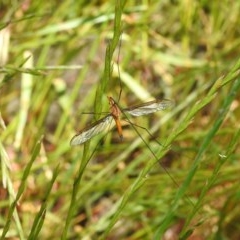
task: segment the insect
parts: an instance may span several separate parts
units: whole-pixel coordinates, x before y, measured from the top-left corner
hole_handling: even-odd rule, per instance
[[[137,105],[132,107],[121,109],[112,97],[108,97],[110,108],[110,113],[104,117],[88,126],[75,135],[71,140],[70,144],[73,146],[82,144],[105,130],[111,125],[112,121],[113,120],[114,120],[117,128],[118,133],[121,139],[123,138],[121,122],[120,123],[120,118],[123,113],[126,114],[126,113],[136,117],[149,114],[158,111],[167,109],[173,106],[173,102],[169,100],[158,100],[158,99]]]

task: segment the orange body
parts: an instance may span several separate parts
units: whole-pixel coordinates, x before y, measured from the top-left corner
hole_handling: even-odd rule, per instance
[[[121,139],[123,139],[122,128],[121,123],[118,117],[116,120],[114,117],[115,122],[117,127],[118,133]]]
[[[118,133],[121,139],[123,138],[122,129],[121,123],[120,121],[121,111],[115,102],[112,97],[108,97],[109,102],[110,106],[111,113],[115,121],[117,128]]]

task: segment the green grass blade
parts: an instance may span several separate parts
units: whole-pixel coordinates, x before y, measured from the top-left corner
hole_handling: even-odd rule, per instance
[[[47,190],[46,188],[44,199],[43,202],[39,211],[35,217],[31,230],[30,234],[28,238],[30,240],[32,240],[37,239],[39,234],[42,229],[47,209],[47,205],[52,188],[59,173],[59,164],[54,171],[53,174],[51,181],[47,186]]]
[[[228,96],[227,96],[222,108],[216,121],[212,128],[205,137],[194,160],[193,164],[185,180],[182,185],[177,192],[176,196],[172,204],[172,209],[166,216],[158,230],[155,239],[158,239],[162,237],[167,228],[171,222],[172,217],[173,219],[174,212],[180,200],[185,193],[193,178],[197,171],[203,154],[206,150],[210,143],[213,137],[214,137],[227,114],[229,109],[230,105],[235,98],[238,91],[239,91],[240,85],[240,81],[236,80],[233,84],[233,86]],[[211,100],[213,95],[211,96],[208,95],[205,99],[200,102],[204,103],[200,106],[205,106],[205,103],[208,103],[210,98]],[[190,115],[191,117],[193,112],[197,112],[195,108],[194,111],[193,110]],[[196,204],[198,205],[202,202],[200,202]],[[200,108],[197,107],[198,111]]]
[[[12,217],[14,213],[15,210],[16,212],[16,206],[25,189],[26,183],[27,180],[30,173],[30,171],[35,160],[39,154],[41,146],[41,141],[38,141],[35,145],[33,152],[33,154],[23,173],[23,174],[20,186],[15,199],[11,204],[11,206],[10,206],[7,218],[5,225],[4,225],[2,234],[1,239],[5,239],[7,233],[9,229],[10,225],[12,221]]]
[[[126,0],[122,1],[120,0],[116,0],[115,11],[114,25],[113,36],[112,41],[111,39],[109,43],[106,50],[105,57],[104,73],[101,79],[96,92],[95,103],[95,112],[102,112],[102,98],[106,96],[107,88],[109,85],[111,78],[113,69],[112,66],[112,58],[115,50],[120,40],[120,38],[122,31],[122,24],[121,20],[125,4],[126,4]]]
[[[90,142],[87,142],[86,144],[85,142],[83,156],[80,163],[78,173],[74,181],[72,193],[71,197],[71,201],[69,207],[67,216],[61,238],[62,240],[67,239],[67,235],[72,219],[77,208],[77,198],[79,191],[79,189],[84,171],[86,167],[92,156],[92,154],[89,158],[89,146]]]

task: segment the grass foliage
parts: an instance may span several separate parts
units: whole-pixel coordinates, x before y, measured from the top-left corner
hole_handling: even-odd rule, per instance
[[[239,46],[240,4],[236,1],[120,1],[42,1],[14,1],[10,2],[2,0],[0,4],[0,134],[1,190],[0,199],[1,208],[0,227],[1,239],[219,239],[239,239],[239,197],[239,159],[240,71]],[[128,118],[134,125],[123,122],[123,142],[119,138],[116,129],[95,137],[82,146],[70,147],[70,139],[76,132],[104,115],[108,110],[107,96],[112,96],[123,107],[157,98],[171,99],[176,103],[172,109],[137,118]],[[96,114],[84,114],[89,111]]]

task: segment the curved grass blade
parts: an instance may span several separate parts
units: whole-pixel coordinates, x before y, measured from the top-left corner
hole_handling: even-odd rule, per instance
[[[23,173],[23,175],[16,198],[12,203],[9,209],[9,210],[6,222],[3,228],[1,239],[5,239],[6,235],[7,234],[10,227],[11,221],[12,221],[12,217],[16,209],[17,204],[25,189],[27,179],[30,173],[31,168],[33,163],[37,157],[40,151],[41,147],[41,140],[39,140],[36,144],[33,151],[33,154],[30,161],[26,167]]]

